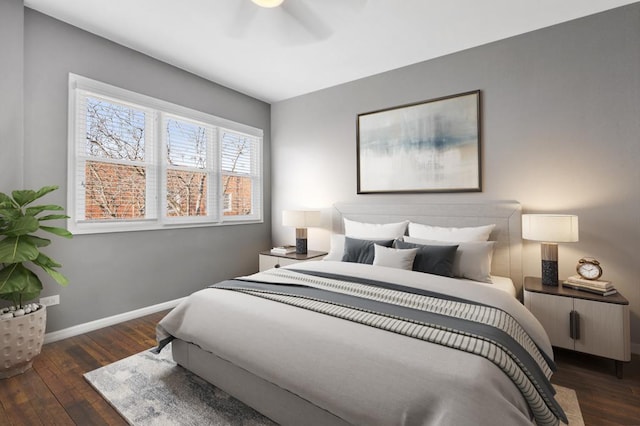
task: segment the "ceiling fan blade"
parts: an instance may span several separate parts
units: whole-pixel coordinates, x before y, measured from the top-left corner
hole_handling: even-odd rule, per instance
[[[319,16],[309,7],[305,4],[303,0],[285,0],[281,7],[284,12],[285,12],[298,22],[302,27],[316,38],[320,40],[328,38],[333,32],[332,28],[325,24]]]
[[[228,35],[233,38],[243,38],[246,34],[248,29],[255,17],[258,11],[258,8],[248,0],[243,0],[238,2],[239,5],[232,21],[227,30]]]

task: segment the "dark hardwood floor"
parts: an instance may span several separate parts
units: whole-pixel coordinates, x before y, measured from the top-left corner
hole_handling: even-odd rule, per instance
[[[165,311],[60,341],[44,345],[41,353],[34,361],[33,368],[24,374],[0,381],[0,425],[127,425],[126,421],[85,381],[82,374],[147,349],[155,345],[155,325],[167,313]]]
[[[35,359],[33,369],[21,375],[0,381],[0,425],[127,425],[123,418],[82,378],[84,373],[152,347],[155,343],[155,325],[167,312],[161,312],[82,335],[45,345],[40,356]],[[554,383],[576,390],[586,425],[602,426],[611,425],[640,425],[640,357],[634,355],[631,363],[624,364],[624,380],[616,379],[613,361],[557,349],[556,356],[559,370],[552,379]]]
[[[558,370],[551,379],[553,383],[570,388],[576,391],[584,420],[586,425],[602,426],[613,425],[640,425],[640,356],[633,354],[631,362],[624,364],[624,379],[618,379],[615,375],[614,361],[610,360],[555,348],[555,354]]]

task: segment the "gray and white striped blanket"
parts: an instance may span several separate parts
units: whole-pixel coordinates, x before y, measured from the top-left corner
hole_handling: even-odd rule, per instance
[[[273,269],[254,276],[221,282],[210,287],[236,291],[306,309],[482,356],[498,366],[516,385],[526,400],[538,425],[558,425],[560,420],[567,422],[565,414],[554,398],[554,391],[549,380],[555,366],[537,347],[529,336],[512,316],[499,309],[469,301],[392,284],[358,279],[339,276],[320,276],[288,269]]]

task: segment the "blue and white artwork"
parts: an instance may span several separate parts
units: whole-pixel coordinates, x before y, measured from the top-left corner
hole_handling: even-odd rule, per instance
[[[389,192],[446,192],[481,191],[480,178],[479,90],[423,103],[358,115],[358,193]]]

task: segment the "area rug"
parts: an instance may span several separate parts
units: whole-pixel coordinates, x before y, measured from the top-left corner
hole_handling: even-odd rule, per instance
[[[164,426],[171,425],[200,426],[204,425],[219,426],[271,426],[277,424],[258,412],[187,370],[179,366],[172,360],[170,343],[159,355],[145,351],[85,374],[85,379],[133,426]]]
[[[572,389],[563,387],[557,385],[553,385],[557,392],[556,395],[556,399],[564,410],[570,426],[585,426],[581,412],[576,392]]]
[[[271,420],[180,366],[173,361],[170,347],[167,347],[158,355],[145,351],[85,374],[85,378],[131,425],[140,426],[192,425],[233,426],[249,426],[276,425]],[[570,426],[584,426],[576,394],[574,390],[554,385],[557,391],[556,398],[567,414]]]

